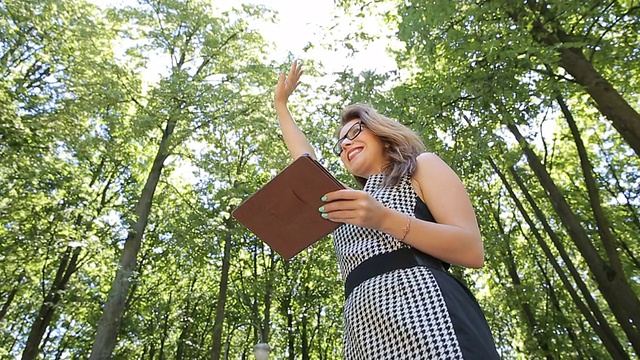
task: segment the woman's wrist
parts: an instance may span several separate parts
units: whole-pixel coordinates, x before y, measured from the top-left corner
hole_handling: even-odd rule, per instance
[[[395,210],[387,209],[387,212],[383,213],[381,224],[379,230],[399,240],[404,241],[406,238],[410,230],[411,222],[410,215],[404,214]]]
[[[285,99],[285,101],[280,100],[278,101],[274,101],[274,106],[277,112],[278,111],[284,111],[288,110],[288,103]]]

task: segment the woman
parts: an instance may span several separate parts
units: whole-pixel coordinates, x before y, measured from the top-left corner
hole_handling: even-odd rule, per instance
[[[344,308],[345,320],[343,352],[346,359],[499,359],[489,328],[478,304],[470,291],[447,272],[449,264],[478,268],[484,264],[483,243],[473,208],[463,184],[453,170],[434,154],[425,152],[419,136],[404,126],[379,114],[368,106],[357,104],[343,110],[338,139],[334,150],[349,171],[362,186],[364,190],[345,189],[326,194],[322,199],[325,204],[319,208],[319,217],[344,224],[333,235],[340,270],[345,280],[346,302]],[[288,98],[298,85],[302,71],[301,64],[294,62],[288,75],[281,73],[275,93],[275,108],[286,144],[294,159],[306,152],[315,158],[314,152],[304,135],[296,125],[287,107]]]

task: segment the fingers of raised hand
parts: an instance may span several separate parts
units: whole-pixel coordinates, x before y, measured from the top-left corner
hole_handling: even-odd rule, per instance
[[[291,84],[295,84],[296,87],[299,83],[299,80],[303,72],[302,69],[302,63],[296,60],[292,63],[288,76],[288,80],[289,80]]]

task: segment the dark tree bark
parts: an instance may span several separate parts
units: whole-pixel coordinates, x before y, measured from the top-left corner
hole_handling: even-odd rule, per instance
[[[301,322],[301,350],[302,360],[310,360],[310,350],[309,337],[308,330],[309,332],[308,325],[309,319],[307,313],[309,309],[305,306],[302,313]],[[305,299],[309,297],[309,289],[305,284],[304,289],[304,297]]]
[[[166,308],[166,312],[164,316],[162,328],[162,335],[161,335],[158,359],[160,360],[164,360],[165,356],[165,345],[168,338],[168,334],[170,326],[169,322],[169,318],[172,306],[173,299],[173,295],[172,291],[169,295],[169,299]]]
[[[539,325],[534,312],[526,299],[522,299],[522,294],[520,290],[522,287],[522,282],[518,273],[517,266],[514,259],[514,255],[511,249],[510,236],[505,230],[497,213],[493,210],[492,216],[500,234],[505,241],[504,247],[506,248],[501,255],[512,283],[515,289],[514,294],[521,309],[526,326],[530,337],[536,340],[537,348],[542,350],[546,359],[551,360],[554,358],[551,352],[550,347],[542,331],[538,330]]]
[[[586,58],[581,49],[575,48],[568,48],[560,47],[560,66],[573,76],[577,83],[583,86],[585,90],[595,102],[599,110],[606,118],[610,120],[612,125],[635,152],[637,156],[640,156],[640,114],[634,109],[629,104],[613,86],[605,79],[600,74]]]
[[[175,359],[179,360],[185,358],[185,349],[191,333],[191,325],[198,307],[199,300],[197,298],[192,307],[192,298],[191,294],[194,294],[195,286],[198,276],[194,274],[189,285],[189,289],[183,311],[182,310],[181,329],[180,334],[178,338]]]
[[[62,300],[62,296],[72,275],[78,270],[79,266],[81,247],[67,247],[61,256],[57,270],[48,293],[45,295],[37,316],[32,325],[22,356],[22,360],[31,360],[37,357],[42,339],[52,320],[56,309]],[[99,204],[95,216],[99,215],[103,209],[110,200],[105,195],[111,185],[110,179],[103,188],[101,200]],[[93,174],[88,186],[91,187],[98,181],[99,177],[103,172],[106,157],[103,156],[99,165]],[[78,228],[84,225],[84,230],[88,233],[92,226],[93,220],[85,221],[82,215],[78,215],[74,222],[74,227]]]
[[[522,180],[512,166],[510,172],[528,203],[532,208],[538,220],[542,225],[558,251],[565,266],[560,265],[537,229],[537,225],[528,214],[520,200],[520,196],[516,195],[506,177],[493,160],[489,158],[489,163],[500,178],[526,223],[527,223],[539,246],[556,272],[578,309],[589,323],[594,331],[602,341],[613,359],[625,359],[629,358],[621,345],[617,336],[610,326],[580,275],[566,251],[562,243],[547,221],[546,217],[538,206]],[[578,287],[588,305],[588,308],[574,289],[574,285]],[[569,281],[564,272],[565,268],[569,271],[574,282]]]
[[[562,24],[558,23],[556,15],[552,13],[552,6],[546,1],[529,0],[519,4],[515,2],[509,6],[506,11],[509,16],[516,25],[528,29],[534,41],[542,45],[557,48],[559,65],[579,83],[595,102],[600,112],[607,118],[630,147],[635,151],[636,155],[640,157],[640,115],[622,96],[593,66],[584,54],[581,48],[564,46],[564,44],[579,42],[577,37],[569,34],[563,29]],[[639,10],[636,6],[633,10]],[[533,16],[533,20],[528,19]]]
[[[63,292],[67,285],[71,275],[75,273],[77,269],[78,259],[81,251],[81,247],[67,247],[61,257],[57,272],[50,289],[45,296],[30,331],[22,356],[22,360],[34,360],[38,355],[42,338],[46,331],[54,315],[56,306],[61,302]]]
[[[134,271],[143,236],[146,228],[156,189],[166,160],[169,154],[170,140],[178,120],[170,118],[165,127],[159,148],[144,187],[135,208],[135,220],[127,236],[119,263],[114,281],[111,288],[100,320],[98,325],[89,360],[106,360],[110,359],[116,344],[118,334],[124,313],[127,296],[131,286],[131,280],[134,276]]]
[[[1,322],[5,315],[6,317],[8,310],[14,299],[17,294],[21,284],[25,276],[25,271],[23,270],[18,277],[17,281],[15,282],[16,284],[7,295],[7,297],[1,309],[0,310],[0,320]]]
[[[211,360],[219,360],[222,353],[222,334],[225,315],[225,310],[229,280],[229,275],[232,241],[232,235],[235,222],[230,218],[226,220],[226,226],[227,232],[225,236],[225,240],[222,266],[218,297],[216,305],[215,317],[212,335],[211,356]]]
[[[287,350],[289,360],[295,360],[296,356],[295,345],[295,337],[293,312],[291,308],[293,293],[293,286],[288,285],[282,295],[282,299],[280,302],[280,312],[286,320],[286,328]],[[284,272],[283,277],[290,281],[290,262],[285,262],[283,267]]]
[[[514,124],[508,122],[507,127],[514,135],[526,157],[530,166],[547,194],[552,205],[569,234],[573,242],[583,257],[611,310],[630,341],[636,352],[640,353],[640,332],[638,328],[640,324],[640,301],[628,282],[624,272],[619,269],[615,268],[615,264],[608,263],[602,258],[593,244],[588,234],[547,171],[518,129]]]
[[[544,279],[549,298],[553,306],[556,313],[559,314],[562,319],[562,323],[572,344],[578,358],[582,359],[589,358],[588,353],[575,334],[575,331],[569,325],[569,321],[564,314],[564,310],[558,298],[554,284],[551,280],[545,267],[536,259],[536,264],[540,273]]]
[[[562,97],[557,96],[556,99],[566,120],[575,143],[579,157],[584,180],[597,228],[604,248],[605,248],[609,263],[613,269],[617,272],[623,273],[623,268],[616,247],[616,241],[611,232],[610,223],[603,210],[598,185],[593,174],[593,167],[589,159],[587,151],[583,142],[578,128],[572,115]]]

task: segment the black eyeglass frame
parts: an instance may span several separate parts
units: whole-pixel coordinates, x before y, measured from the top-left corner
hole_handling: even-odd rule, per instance
[[[345,139],[354,140],[362,131],[362,127],[367,125],[361,120],[351,126],[345,134],[344,136],[339,139],[333,147],[333,151],[335,155],[340,156],[343,150],[342,148],[342,144]],[[350,136],[351,132],[355,131],[355,133]],[[353,129],[357,127],[357,129],[353,130]]]

